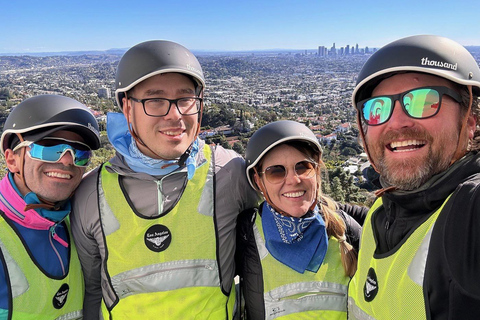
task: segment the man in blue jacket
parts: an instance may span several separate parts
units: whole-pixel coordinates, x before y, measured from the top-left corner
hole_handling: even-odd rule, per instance
[[[100,142],[96,119],[87,107],[73,99],[56,95],[41,95],[27,99],[14,108],[6,120],[0,143],[1,151],[4,156],[8,172],[0,182],[0,319],[81,319],[84,285],[80,265],[71,235],[68,215],[71,207],[69,199],[80,182],[91,157],[93,149],[98,149]]]

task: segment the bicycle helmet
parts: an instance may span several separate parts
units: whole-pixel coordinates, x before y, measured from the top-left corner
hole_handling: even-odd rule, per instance
[[[279,120],[281,121],[272,122],[257,130],[251,137],[248,143],[245,154],[246,164],[246,172],[247,178],[251,186],[256,189],[253,177],[254,172],[253,168],[255,167],[265,154],[279,144],[289,141],[299,141],[306,142],[312,146],[321,156],[322,152],[322,148],[318,140],[314,134],[309,128],[302,124],[294,121],[286,120]]]
[[[38,141],[56,131],[61,130],[69,130],[77,133],[84,139],[86,144],[92,149],[98,149],[100,146],[100,140],[98,124],[92,112],[83,104],[73,99],[64,96],[56,95],[39,95],[25,100],[13,108],[6,120],[1,137],[0,143],[2,155],[6,149],[13,149],[20,141],[17,134],[20,134],[25,140]]]
[[[123,105],[122,100],[126,92],[142,81],[158,74],[174,72],[185,74],[193,78],[196,85],[197,96],[201,93],[205,86],[205,80],[201,66],[196,57],[186,48],[181,45],[174,42],[163,40],[153,40],[138,44],[128,50],[122,57],[117,68],[115,82],[116,88],[115,95],[118,106],[123,110]]]
[[[437,76],[465,86],[471,85],[476,92],[480,94],[480,69],[474,58],[467,49],[458,43],[450,39],[444,37],[433,35],[417,35],[400,39],[390,43],[381,48],[368,59],[362,68],[358,76],[356,86],[352,95],[352,101],[355,108],[357,102],[370,97],[373,90],[379,82],[395,73],[404,72],[416,72],[425,73]]]

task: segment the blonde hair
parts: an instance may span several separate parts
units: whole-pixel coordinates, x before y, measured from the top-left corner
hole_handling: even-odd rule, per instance
[[[340,248],[342,265],[347,276],[352,278],[357,268],[357,253],[351,244],[347,242],[346,235],[346,225],[344,220],[337,211],[338,209],[337,203],[332,199],[324,195],[321,190],[321,173],[325,166],[321,158],[321,154],[314,149],[310,144],[300,141],[294,141],[292,142],[286,142],[279,145],[287,145],[294,148],[306,156],[310,160],[318,163],[317,170],[317,195],[316,199],[324,219],[328,237],[335,237],[338,240]],[[261,171],[263,159],[261,159],[255,167]],[[266,200],[270,203],[268,195],[264,193]],[[261,185],[256,187],[261,190]]]
[[[344,219],[338,214],[337,210],[338,208],[336,202],[332,199],[322,194],[320,186],[318,187],[318,194],[319,204],[326,226],[328,236],[333,236],[338,240],[340,248],[342,265],[347,276],[351,277],[355,274],[357,267],[357,252],[349,242],[347,242],[346,235],[346,225]]]

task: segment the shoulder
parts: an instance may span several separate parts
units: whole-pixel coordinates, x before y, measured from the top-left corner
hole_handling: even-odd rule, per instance
[[[78,188],[76,190],[72,200],[72,210],[70,217],[72,232],[77,233],[79,228],[84,228],[89,224],[99,219],[98,212],[98,178],[100,167],[98,167],[87,173],[84,177]]]
[[[240,155],[233,150],[229,149],[226,149],[221,146],[211,146],[215,159],[215,165],[218,167],[234,167],[239,165],[240,167],[244,168],[244,160],[241,155]]]
[[[462,291],[479,296],[480,296],[480,283],[474,280],[478,275],[478,270],[480,270],[480,260],[472,257],[480,257],[480,238],[479,234],[480,226],[480,173],[470,177],[458,186],[456,190],[445,204],[436,222],[432,234],[429,256],[429,260],[438,262],[432,265],[433,269],[437,269],[439,265],[444,267],[442,269],[449,273],[449,276]]]
[[[346,226],[345,235],[347,239],[347,242],[351,244],[358,252],[359,248],[359,244],[362,231],[362,228],[358,222],[351,216],[339,208],[336,212],[341,216],[344,221]]]

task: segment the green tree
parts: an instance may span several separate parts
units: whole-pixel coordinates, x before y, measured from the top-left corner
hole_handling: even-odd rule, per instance
[[[244,155],[245,151],[244,147],[241,142],[238,142],[238,141],[234,143],[232,149],[241,155]]]
[[[357,155],[357,153],[354,148],[348,147],[346,147],[342,149],[341,154],[344,156],[348,157]]]
[[[334,177],[331,183],[331,197],[335,200],[339,202],[345,202],[345,193],[343,189],[342,184],[339,177]]]

